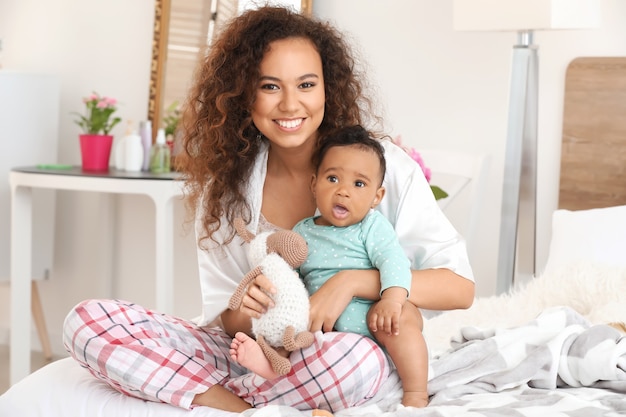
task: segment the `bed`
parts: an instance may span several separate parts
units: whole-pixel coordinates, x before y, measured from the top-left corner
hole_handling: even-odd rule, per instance
[[[610,416],[626,414],[626,258],[626,167],[626,71],[626,58],[578,58],[567,68],[559,208],[553,215],[549,259],[544,271],[524,286],[503,295],[477,299],[471,309],[446,312],[426,321],[424,332],[430,349],[429,389],[432,395],[429,407],[420,410],[398,406],[401,395],[400,383],[396,375],[388,379],[378,395],[367,404],[335,413],[336,417],[499,416]],[[187,411],[163,404],[146,402],[123,396],[93,377],[68,358],[53,363],[28,376],[0,397],[0,417],[96,417],[100,416],[205,417],[230,417],[238,414],[200,407]],[[302,412],[288,407],[270,406],[244,412],[243,417],[264,417],[311,416],[311,412]]]

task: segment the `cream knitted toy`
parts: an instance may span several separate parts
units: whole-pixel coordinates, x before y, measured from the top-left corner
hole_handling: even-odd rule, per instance
[[[302,281],[295,270],[307,257],[307,246],[305,240],[298,234],[290,230],[260,233],[256,236],[246,229],[244,221],[238,218],[234,222],[235,230],[249,245],[247,256],[251,265],[257,266],[245,275],[229,301],[229,308],[234,311],[240,307],[248,286],[258,275],[263,274],[272,282],[277,291],[272,296],[275,305],[259,318],[252,318],[252,331],[258,343],[271,364],[274,371],[279,375],[285,375],[290,371],[291,365],[288,358],[280,356],[275,349],[281,346],[290,351],[310,346],[313,342],[313,334],[308,331],[309,321],[309,295]]]

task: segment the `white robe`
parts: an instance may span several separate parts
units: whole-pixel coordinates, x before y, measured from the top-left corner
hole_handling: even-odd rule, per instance
[[[440,209],[424,176],[419,165],[408,156],[402,149],[388,141],[382,141],[385,152],[387,167],[384,183],[386,194],[377,208],[394,226],[400,242],[411,262],[413,269],[446,268],[470,280],[474,280],[467,253],[465,242]],[[220,248],[211,241],[205,241],[205,245],[211,245],[210,251],[198,247],[199,274],[202,294],[202,315],[196,321],[199,325],[204,326],[216,319],[227,307],[228,301],[242,278],[253,266],[249,265],[246,255],[247,248],[240,237],[235,236],[231,244]],[[262,192],[267,170],[268,146],[263,146],[254,165],[248,187],[248,204],[250,205],[252,218],[248,228],[257,231],[262,203]],[[215,237],[218,242],[223,241],[229,233],[226,220],[222,218],[222,228],[216,232]]]

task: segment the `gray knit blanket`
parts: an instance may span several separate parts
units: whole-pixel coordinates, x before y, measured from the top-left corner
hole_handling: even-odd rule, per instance
[[[489,417],[508,416],[607,416],[626,415],[626,336],[608,325],[590,325],[584,317],[568,307],[554,307],[546,310],[528,324],[506,329],[465,327],[451,342],[451,348],[430,361],[429,378],[430,405],[425,409],[405,408],[400,405],[401,383],[394,372],[376,397],[367,404],[335,413],[335,417],[407,417],[428,416],[432,417],[459,416]],[[269,406],[264,408],[246,411],[242,415],[248,417],[293,417],[310,416],[311,412],[302,412],[289,407]]]

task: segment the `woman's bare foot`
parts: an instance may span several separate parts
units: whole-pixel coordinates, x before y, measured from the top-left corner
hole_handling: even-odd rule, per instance
[[[333,417],[333,414],[328,411],[320,409],[313,409],[312,412],[312,417]]]
[[[404,391],[402,401],[402,405],[406,407],[410,407],[423,408],[427,406],[429,401],[428,393],[425,391]]]
[[[239,413],[251,408],[252,406],[225,388],[220,385],[214,385],[203,393],[195,395],[192,404],[197,405],[206,406],[222,410]]]
[[[246,334],[241,332],[237,332],[231,343],[230,351],[229,352],[232,359],[258,375],[267,379],[273,379],[278,376],[272,367],[269,361],[262,350],[259,344],[253,339]]]

